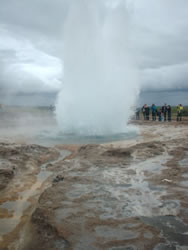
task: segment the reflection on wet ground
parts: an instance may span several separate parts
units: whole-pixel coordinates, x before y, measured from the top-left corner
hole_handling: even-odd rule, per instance
[[[68,169],[64,171],[65,177],[64,185],[58,189],[64,194],[58,207],[55,211],[54,217],[57,228],[66,236],[66,231],[73,232],[67,239],[73,243],[73,249],[155,249],[170,249],[174,247],[179,247],[178,249],[183,249],[181,247],[188,246],[188,226],[181,221],[178,216],[181,206],[181,204],[177,197],[166,199],[162,198],[168,196],[168,189],[161,178],[161,184],[156,185],[150,181],[150,178],[154,178],[156,174],[160,175],[162,171],[167,170],[166,162],[173,158],[165,152],[162,155],[147,159],[141,162],[134,159],[130,165],[126,165],[112,164],[104,166],[98,165],[92,165],[90,162],[82,164],[82,160],[74,162],[75,166],[74,171]],[[155,244],[161,237],[165,243]],[[180,183],[185,187],[185,183]],[[143,242],[139,245],[139,241]]]
[[[155,216],[153,217],[141,217],[142,221],[147,224],[153,226],[161,231],[165,239],[170,242],[170,246],[175,248],[176,250],[177,245],[186,246],[188,246],[188,225],[184,224],[184,223],[182,220],[175,216]],[[156,248],[159,249],[161,248]]]
[[[188,154],[184,159],[179,162],[179,163],[181,166],[186,168],[187,167],[188,169]]]
[[[4,226],[2,226],[0,228],[0,236],[6,235],[7,234],[13,231],[14,227],[15,229],[16,227],[20,221],[20,219],[23,214],[24,210],[25,210],[29,207],[30,203],[26,200],[23,198],[17,201],[6,202],[1,205],[0,208],[4,208],[8,210],[8,215],[11,214],[10,218],[0,219],[0,224]]]

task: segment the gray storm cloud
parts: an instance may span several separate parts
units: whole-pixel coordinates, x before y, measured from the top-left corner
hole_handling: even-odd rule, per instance
[[[67,0],[40,0],[27,1],[25,0],[2,0],[0,11],[0,87],[1,91],[10,89],[16,92],[22,91],[27,92],[59,91],[62,80],[62,68],[63,63],[59,57],[62,52],[63,40],[62,33],[64,22],[69,4]],[[141,89],[165,89],[188,88],[187,82],[188,52],[187,48],[188,38],[187,32],[188,24],[188,1],[184,0],[157,0],[129,0],[131,22],[132,24],[132,45],[130,49],[134,55],[139,69]]]
[[[180,64],[167,66],[163,66],[159,68],[155,69],[146,69],[141,72],[141,75],[142,87],[148,90],[157,90],[164,89],[168,90],[172,89],[176,89],[178,90],[184,88],[184,89],[188,88],[188,63],[184,63],[186,64]]]
[[[42,92],[57,91],[60,87],[62,81],[60,78],[62,74],[62,64],[61,60],[42,51],[38,49],[28,40],[24,38],[17,35],[15,36],[10,32],[2,28],[0,29],[2,37],[0,44],[0,78],[1,84],[0,82],[1,91],[7,91],[12,93],[21,92],[29,93]]]

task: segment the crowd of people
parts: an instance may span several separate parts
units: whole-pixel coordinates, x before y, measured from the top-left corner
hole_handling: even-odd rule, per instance
[[[152,121],[157,121],[155,120],[162,121],[169,121],[169,123],[172,119],[172,110],[170,105],[168,105],[165,103],[162,107],[158,108],[157,107],[155,104],[152,104],[151,107],[146,104],[141,108],[137,108],[136,111],[136,120],[140,120],[140,113],[144,114],[143,115],[144,120],[150,120],[150,114],[152,118]],[[176,120],[178,121],[182,121],[183,107],[182,103],[177,106],[177,115]]]

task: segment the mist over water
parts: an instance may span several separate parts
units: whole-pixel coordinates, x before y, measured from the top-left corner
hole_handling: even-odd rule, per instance
[[[60,130],[64,133],[87,135],[106,135],[127,132],[127,123],[131,114],[131,108],[134,104],[138,93],[138,84],[135,66],[129,49],[130,45],[129,41],[131,29],[129,13],[125,1],[118,1],[118,4],[112,5],[113,1],[108,1],[108,4],[104,1],[75,0],[70,3],[68,16],[65,24],[63,38],[63,53],[62,57],[64,62],[64,80],[61,91],[58,96],[56,107],[56,111],[57,119]]]

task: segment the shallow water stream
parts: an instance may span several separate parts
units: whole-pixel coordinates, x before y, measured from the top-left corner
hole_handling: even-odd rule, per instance
[[[1,218],[0,221],[0,237],[1,237],[13,231],[16,227],[21,221],[22,217],[30,206],[34,206],[34,205],[30,199],[34,197],[39,197],[39,196],[43,191],[43,185],[48,178],[53,174],[52,172],[47,170],[47,166],[50,162],[50,164],[55,164],[60,161],[61,161],[70,154],[70,152],[65,150],[62,151],[60,151],[60,155],[57,159],[53,161],[47,162],[41,165],[40,170],[41,168],[40,172],[37,176],[36,181],[30,188],[18,193],[18,199],[11,201],[4,202],[4,203],[0,205],[0,209],[5,209],[5,210],[8,215],[9,216],[4,216],[7,218]]]

